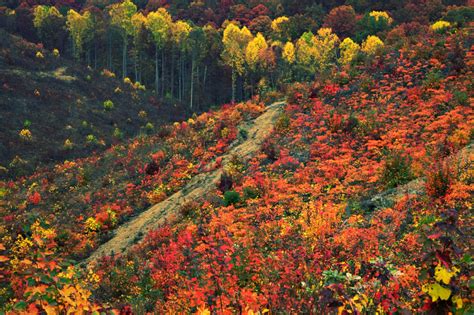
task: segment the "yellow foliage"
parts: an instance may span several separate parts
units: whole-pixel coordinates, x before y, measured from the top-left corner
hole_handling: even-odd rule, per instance
[[[39,5],[35,7],[33,12],[34,16],[33,23],[35,27],[41,29],[49,18],[54,17],[61,18],[62,16],[60,12],[58,11],[56,7],[52,6],[43,5]]]
[[[288,62],[289,64],[293,64],[296,60],[295,47],[293,43],[291,42],[287,42],[284,47],[282,55],[284,60]]]
[[[157,11],[149,13],[146,20],[146,25],[147,29],[149,29],[152,34],[156,45],[157,45],[160,49],[169,38],[171,34],[171,30],[172,20],[171,16],[165,8],[159,8]]]
[[[222,55],[224,62],[228,65],[240,75],[242,75],[244,71],[245,56],[245,52],[248,44],[252,39],[252,35],[249,30],[245,26],[241,29],[233,23],[229,23],[224,30],[223,37],[222,41],[224,45],[224,49]]]
[[[85,225],[87,230],[93,232],[97,231],[100,229],[101,225],[95,218],[91,217],[85,221]]]
[[[28,129],[22,129],[19,133],[20,138],[24,140],[28,141],[32,140],[32,134],[30,130]]]
[[[110,21],[111,25],[117,27],[121,32],[122,37],[125,38],[129,35],[133,35],[134,27],[132,23],[132,16],[137,12],[137,6],[130,0],[125,0],[122,2],[116,3],[110,6],[109,15],[111,19]]]
[[[282,16],[277,18],[272,21],[271,26],[272,30],[278,33],[280,33],[283,31],[282,26],[282,24],[287,23],[289,20],[289,18],[285,16]]]
[[[21,257],[28,253],[33,245],[33,243],[27,236],[26,238],[19,234],[12,248],[12,251],[15,257],[21,256],[19,257]]]
[[[31,230],[34,236],[35,236],[46,239],[53,239],[56,235],[56,233],[54,229],[50,228],[51,229],[46,229],[42,227],[41,226],[38,220],[31,226]]]
[[[367,54],[370,55],[374,55],[378,52],[384,47],[384,43],[383,42],[379,37],[373,35],[369,36],[368,36],[366,40],[362,43],[362,51]]]
[[[38,51],[35,56],[37,57],[35,58],[42,59],[44,58],[44,54],[43,56],[42,52]]]
[[[449,284],[450,282],[452,277],[456,275],[459,271],[459,269],[455,267],[452,268],[452,271],[450,271],[439,264],[435,269],[435,278],[438,282],[442,282],[445,284]]]
[[[83,50],[83,46],[84,42],[91,38],[93,25],[92,17],[89,11],[87,11],[82,15],[74,10],[70,9],[67,14],[67,19],[66,26],[72,37],[75,49],[74,52],[77,58],[81,54]]]
[[[262,51],[265,51],[268,47],[268,45],[265,39],[261,33],[258,33],[256,37],[252,40],[249,43],[246,49],[246,60],[251,69],[255,69],[260,60],[260,56]]]
[[[339,62],[344,65],[350,64],[355,57],[356,57],[360,50],[360,45],[355,42],[351,39],[349,38],[345,38],[339,46],[340,51],[340,55]]]
[[[440,32],[445,30],[451,27],[451,25],[449,22],[440,20],[436,22],[430,26],[431,30],[435,31],[436,32]]]
[[[339,39],[337,35],[333,33],[331,28],[322,28],[318,30],[317,35],[313,35],[312,33],[306,33],[301,36],[297,43],[297,59],[300,63],[309,67],[312,72],[323,71],[328,68],[332,61],[335,60],[336,54],[336,46],[339,41]]]
[[[53,51],[53,56],[58,57],[60,56],[59,50],[56,48],[54,48]]]
[[[387,12],[383,11],[373,11],[369,13],[369,16],[374,17],[377,22],[381,19],[385,19],[386,20],[388,24],[390,24],[394,21],[393,20],[389,15]]]
[[[439,299],[444,300],[448,300],[451,294],[451,290],[440,285],[441,284],[435,283],[431,283],[433,284],[428,284],[423,286],[422,291],[429,294],[432,299],[433,303]]]
[[[173,24],[171,31],[172,31],[172,37],[175,43],[181,47],[183,49],[185,46],[185,42],[189,35],[192,29],[190,25],[186,22],[180,20]]]
[[[461,309],[463,306],[463,301],[461,297],[459,296],[453,296],[452,298],[452,302],[453,302],[457,309]]]
[[[66,139],[63,146],[64,146],[64,148],[68,150],[73,148],[74,144],[73,143],[70,139]]]
[[[140,11],[139,13],[135,13],[131,18],[132,28],[133,26],[133,30],[132,32],[135,39],[140,32],[145,26],[147,21],[147,19]]]

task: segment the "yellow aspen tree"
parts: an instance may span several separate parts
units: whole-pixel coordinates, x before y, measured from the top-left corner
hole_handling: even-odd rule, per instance
[[[55,6],[39,5],[34,8],[33,13],[34,17],[33,20],[33,24],[38,31],[38,35],[42,42],[52,44],[54,36],[57,32],[58,34],[59,28],[63,28],[64,18]]]
[[[171,36],[171,28],[173,23],[172,18],[165,8],[160,8],[154,12],[150,12],[147,17],[146,23],[146,27],[152,35],[155,46],[155,91],[158,95],[159,79],[159,75],[158,54],[161,49],[162,55],[162,72],[162,81],[164,76],[164,64],[163,59],[164,51],[163,49],[166,43],[170,40]]]
[[[245,54],[247,64],[249,65],[250,69],[255,70],[260,62],[261,55],[262,51],[268,49],[268,45],[264,37],[261,33],[258,33],[256,37],[250,41],[246,49],[246,56]]]
[[[282,17],[278,17],[272,21],[271,26],[272,29],[275,35],[277,35],[276,37],[282,40],[288,40],[289,36],[288,31],[289,22],[289,18],[285,16],[280,16]]]
[[[135,4],[130,0],[125,0],[122,2],[113,4],[110,8],[109,13],[111,19],[110,23],[118,29],[122,37],[123,42],[122,61],[122,76],[124,79],[127,75],[127,58],[128,36],[133,35],[133,27],[131,19],[133,15],[137,12],[137,8]]]
[[[339,46],[340,54],[339,63],[343,65],[347,65],[351,63],[355,58],[358,54],[360,50],[360,45],[353,41],[351,38],[348,37],[343,40]]]
[[[368,36],[366,40],[362,43],[362,51],[368,55],[370,55],[368,56],[374,55],[380,51],[384,46],[384,44],[382,40],[378,37],[373,35],[369,36]]]
[[[142,33],[145,28],[146,22],[146,17],[140,12],[133,15],[131,19],[132,24],[133,28],[132,34],[133,38],[134,50],[133,50],[135,65],[134,64],[135,70],[135,82],[139,82],[139,74],[138,76],[139,70],[140,51],[142,44]]]
[[[237,75],[241,75],[244,73],[245,57],[245,52],[248,44],[252,39],[252,35],[250,31],[245,27],[241,29],[233,23],[229,23],[224,30],[223,37],[222,41],[224,46],[221,56],[225,64],[227,64],[232,70],[232,101],[235,102],[235,89],[236,85]]]
[[[295,47],[293,43],[291,42],[287,42],[284,46],[283,48],[282,57],[288,64],[292,64],[295,63],[296,59]]]
[[[317,54],[317,58],[319,71],[324,72],[335,61],[336,57],[336,48],[339,42],[339,38],[336,34],[332,32],[331,28],[322,28],[318,30],[317,34],[314,38],[314,45],[316,49]]]
[[[66,24],[67,28],[70,33],[73,40],[74,48],[73,50],[75,57],[79,59],[83,51],[84,43],[92,36],[93,23],[90,12],[88,11],[81,15],[81,14],[72,9],[70,9],[67,14],[67,19]]]
[[[190,47],[188,39],[192,28],[188,23],[184,21],[179,20],[173,24],[171,31],[172,35],[172,39],[174,43],[178,49],[179,53],[178,76],[178,96],[179,100],[183,99],[185,87],[185,80],[184,76],[185,72],[184,57],[185,53],[189,50]]]

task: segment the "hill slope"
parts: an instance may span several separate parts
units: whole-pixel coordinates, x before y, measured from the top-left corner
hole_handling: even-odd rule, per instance
[[[193,177],[182,189],[165,200],[153,206],[139,215],[131,221],[119,227],[114,233],[114,237],[106,243],[102,245],[87,259],[88,263],[93,263],[104,256],[128,251],[133,242],[139,241],[142,235],[146,235],[149,231],[166,223],[172,222],[178,219],[180,215],[179,211],[185,203],[195,202],[210,192],[214,191],[223,176],[223,169],[237,157],[244,164],[257,153],[261,145],[272,130],[274,122],[278,117],[281,111],[283,103],[276,103],[266,108],[264,113],[249,124],[246,139],[241,143],[236,142],[224,156],[220,156],[221,163],[217,169],[211,172],[199,174]]]
[[[107,74],[103,74],[63,58],[10,34],[0,28],[0,116],[2,120],[0,127],[0,176],[13,176],[29,174],[36,166],[87,155],[96,150],[102,150],[112,144],[142,132],[152,131],[153,127],[157,127],[164,121],[180,119],[185,115],[177,108],[165,108],[161,106],[144,92]],[[112,100],[113,108],[108,110],[104,108],[104,101]],[[24,136],[20,135],[21,130],[27,130]]]
[[[121,309],[123,313],[269,313],[337,314],[442,313],[471,313],[472,260],[470,251],[474,178],[472,145],[474,138],[472,33],[465,29],[425,34],[395,43],[382,54],[372,54],[350,66],[338,68],[306,84],[293,84],[280,111],[269,111],[257,100],[227,106],[160,129],[156,134],[138,137],[103,152],[37,171],[31,177],[0,183],[2,235],[0,265],[7,309],[48,308],[58,311],[78,307],[85,311]],[[89,268],[82,270],[66,259],[83,260],[99,247]],[[270,113],[271,120],[263,119],[266,126],[256,142],[252,137],[258,120]],[[193,198],[182,203],[177,198],[190,191]],[[179,212],[179,220],[159,220]],[[110,257],[108,243],[113,250],[126,251]],[[239,144],[252,150],[238,152]],[[114,230],[120,233],[109,244]],[[174,213],[160,213],[164,208]]]

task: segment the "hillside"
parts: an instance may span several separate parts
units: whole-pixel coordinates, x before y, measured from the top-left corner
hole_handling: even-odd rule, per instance
[[[0,182],[0,314],[236,314],[255,315],[284,314],[432,314],[473,314],[472,212],[474,197],[474,8],[462,0],[316,1],[264,0],[184,1],[11,1],[0,4],[0,58],[1,100],[0,153],[6,162]]]
[[[151,132],[165,121],[180,119],[186,115],[184,110],[173,106],[163,106],[150,95],[105,73],[101,73],[62,57],[10,34],[0,28],[0,81],[1,85],[0,102],[0,116],[2,120],[0,127],[0,177],[12,177],[22,175],[29,175],[38,165],[45,165],[78,157],[84,157],[95,151],[101,151],[113,144],[141,133]],[[111,101],[114,108],[107,109],[103,106],[105,101]],[[20,133],[25,129],[25,135]]]

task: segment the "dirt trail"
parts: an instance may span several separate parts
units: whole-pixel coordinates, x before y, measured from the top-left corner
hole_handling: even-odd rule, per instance
[[[188,184],[180,190],[165,200],[151,207],[115,230],[114,237],[102,245],[85,260],[86,264],[92,264],[97,261],[100,257],[114,253],[126,253],[131,246],[151,229],[155,228],[160,225],[177,217],[181,205],[204,196],[209,192],[215,189],[223,172],[221,167],[209,173],[201,173],[192,178]],[[248,136],[246,140],[239,144],[235,144],[222,158],[222,166],[226,165],[233,156],[238,156],[241,161],[248,161],[254,154],[260,150],[262,142],[268,137],[273,128],[274,123],[281,112],[285,102],[279,102],[267,107],[264,113],[254,120],[247,128]]]

